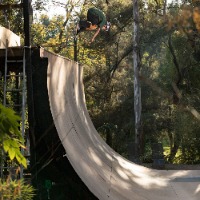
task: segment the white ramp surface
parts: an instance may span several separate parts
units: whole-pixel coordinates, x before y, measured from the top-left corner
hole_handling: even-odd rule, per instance
[[[3,49],[7,47],[7,44],[9,48],[10,47],[20,46],[20,37],[18,36],[14,33],[8,29],[4,28],[5,27],[0,26],[0,48],[4,48]]]
[[[85,102],[84,89],[82,78],[82,67],[77,63],[47,51],[41,48],[41,57],[48,57],[48,62],[47,83],[51,110],[55,125],[61,141],[66,151],[66,155],[74,169],[92,193],[100,200],[200,200],[200,170],[159,170],[149,169],[131,162],[122,157],[107,145],[98,134],[94,127],[88,113]]]

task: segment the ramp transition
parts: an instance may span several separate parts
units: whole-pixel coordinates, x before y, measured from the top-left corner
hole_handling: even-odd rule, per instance
[[[86,108],[83,83],[82,78],[82,67],[77,63],[55,54],[49,52],[41,48],[41,57],[48,57],[48,62],[47,81],[50,105],[53,118],[59,137],[66,151],[66,155],[74,169],[92,193],[100,200],[200,200],[200,170],[157,170],[149,169],[131,162],[122,157],[107,145],[98,134],[93,125]]]

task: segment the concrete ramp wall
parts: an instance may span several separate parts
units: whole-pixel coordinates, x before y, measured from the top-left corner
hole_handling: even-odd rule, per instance
[[[66,151],[66,155],[74,169],[92,193],[100,200],[200,200],[200,173],[198,170],[178,171],[155,170],[146,168],[142,166],[132,163],[121,156],[108,146],[100,137],[94,127],[87,111],[85,101],[83,81],[83,71],[82,66],[75,62],[47,51],[41,48],[41,57],[48,57],[48,62],[47,81],[49,98],[51,110],[55,125],[60,139]]]
[[[2,49],[6,47],[6,43],[8,40],[8,47],[11,47],[20,46],[20,37],[18,36],[14,33],[8,29],[5,28],[0,26],[0,48],[2,48]]]

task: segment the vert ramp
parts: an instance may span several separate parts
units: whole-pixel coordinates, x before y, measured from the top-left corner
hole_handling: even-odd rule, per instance
[[[157,170],[146,168],[131,162],[122,157],[107,145],[98,134],[89,116],[86,106],[85,101],[83,81],[83,69],[78,63],[45,50],[42,47],[40,51],[41,57],[47,57],[48,59],[47,84],[51,111],[53,118],[59,137],[66,152],[67,157],[78,175],[93,194],[100,200],[200,200],[200,170]]]

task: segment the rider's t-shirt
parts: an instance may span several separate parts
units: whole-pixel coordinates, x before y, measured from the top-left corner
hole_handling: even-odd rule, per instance
[[[100,10],[94,7],[95,8],[91,8],[87,11],[89,11],[96,16],[98,16],[99,22],[97,25],[100,27],[101,30],[103,26],[106,25],[107,22],[105,14]]]

